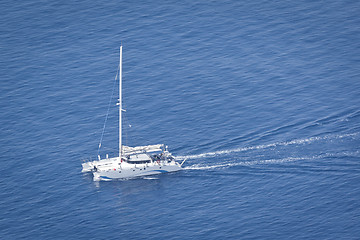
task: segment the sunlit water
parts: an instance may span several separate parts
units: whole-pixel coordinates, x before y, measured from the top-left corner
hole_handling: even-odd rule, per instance
[[[77,3],[34,1],[18,2],[4,1],[0,4],[0,74],[0,148],[1,154],[0,239],[358,239],[360,235],[360,152],[360,79],[359,52],[360,32],[359,3],[355,1],[330,1],[326,2],[300,1],[182,1],[121,3],[116,1],[85,1]],[[123,92],[126,111],[124,141],[129,146],[165,143],[180,162],[186,159],[184,171],[130,180],[94,183],[90,174],[81,174],[81,160],[95,158],[118,63],[118,48],[123,43]],[[114,156],[118,145],[116,96],[114,96],[100,154]]]

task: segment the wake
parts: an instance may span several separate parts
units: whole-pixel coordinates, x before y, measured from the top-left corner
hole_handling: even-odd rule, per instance
[[[246,161],[234,163],[228,163],[215,165],[205,166],[201,166],[200,164],[196,164],[188,167],[183,168],[185,169],[198,170],[203,170],[219,168],[225,168],[239,166],[249,166],[263,164],[272,164],[288,162],[303,160],[306,160],[310,158],[303,158],[287,157],[289,158],[277,159],[260,160],[250,161]]]
[[[253,146],[236,148],[237,149],[225,150],[217,151],[192,155],[180,156],[174,157],[178,160],[191,159],[196,159],[208,157],[212,157],[216,156],[229,154],[248,151],[253,150],[265,149],[273,147],[283,146],[294,145],[298,145],[309,144],[318,141],[329,140],[340,139],[350,137],[354,137],[358,135],[360,133],[350,133],[352,134],[334,135],[330,135],[319,137],[313,137],[302,139],[297,139],[289,141],[279,142],[269,144]],[[271,160],[263,160],[266,161],[273,161]],[[239,163],[240,165],[244,163]],[[286,158],[285,160],[282,161],[286,161]]]
[[[356,151],[354,152],[345,152],[336,154],[332,153],[321,154],[313,156],[303,157],[289,157],[278,159],[257,160],[249,161],[234,162],[230,163],[225,163],[210,165],[195,164],[184,168],[184,169],[193,170],[204,170],[220,168],[226,168],[238,166],[249,166],[265,164],[279,164],[283,163],[290,162],[305,160],[314,160],[323,159],[329,157],[341,157],[348,156],[355,157],[359,156],[360,151]]]

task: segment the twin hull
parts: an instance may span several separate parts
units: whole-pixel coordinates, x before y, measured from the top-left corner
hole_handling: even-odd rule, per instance
[[[93,180],[96,181],[107,181],[115,179],[132,178],[142,176],[153,175],[163,173],[174,172],[178,171],[182,169],[180,164],[174,160],[170,161],[166,160],[147,162],[149,163],[134,164],[134,162],[130,163],[124,161],[121,163],[119,162],[119,158],[112,158],[108,159],[103,159],[98,161],[88,162],[83,163],[82,166],[83,167],[82,172],[92,172],[94,177]],[[142,155],[145,161],[149,159],[146,155]]]
[[[180,170],[182,169],[180,165],[178,163],[174,162],[166,165],[160,165],[156,163],[149,165],[142,164],[135,167],[129,168],[116,168],[104,170],[100,170],[93,172],[94,177],[93,180],[96,181],[108,181],[116,179],[132,178],[136,177],[152,175],[171,172],[175,172]]]

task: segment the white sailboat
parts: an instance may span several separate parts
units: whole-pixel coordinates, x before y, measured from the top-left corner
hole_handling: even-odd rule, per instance
[[[99,155],[97,161],[90,161],[82,163],[82,172],[92,172],[94,181],[108,181],[116,179],[129,178],[179,171],[183,168],[181,167],[185,160],[181,163],[177,162],[173,156],[168,152],[167,147],[163,144],[152,145],[144,146],[130,147],[122,145],[122,111],[124,111],[122,108],[122,45],[120,49],[119,76],[119,154],[117,157],[109,158],[107,154],[105,159],[101,159]]]

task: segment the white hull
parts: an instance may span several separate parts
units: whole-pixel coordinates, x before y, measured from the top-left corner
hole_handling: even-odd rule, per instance
[[[94,167],[98,168],[99,167],[106,167],[106,166],[110,167],[112,166],[114,162],[119,162],[119,158],[111,158],[107,159],[103,159],[98,161],[86,162],[82,163],[82,172],[90,172],[94,171]]]
[[[156,162],[143,164],[129,164],[125,162],[119,164],[114,164],[112,168],[107,167],[103,168],[98,168],[97,171],[93,172],[94,177],[93,178],[94,181],[108,181],[118,179],[122,179],[133,178],[143,176],[154,175],[164,173],[174,172],[178,171],[182,169],[179,163],[173,161],[169,163],[161,162],[160,163]]]
[[[83,163],[82,166],[83,167],[82,172],[90,172],[94,175],[93,180],[96,181],[107,181],[115,179],[133,178],[135,177],[159,174],[162,173],[175,172],[181,170],[182,163],[176,162],[169,152],[164,151],[160,154],[152,154],[152,158],[151,156],[145,153],[141,153],[134,151],[132,154],[124,156],[123,161],[118,157],[102,159],[97,161],[87,162]],[[140,146],[136,148],[132,148],[133,150],[141,150],[145,148]],[[155,149],[148,146],[144,147],[149,150]],[[131,148],[127,147],[128,151]],[[156,146],[161,146],[159,145],[153,145]]]

